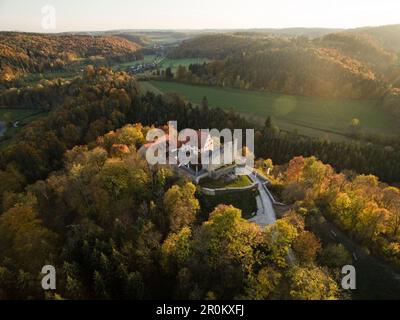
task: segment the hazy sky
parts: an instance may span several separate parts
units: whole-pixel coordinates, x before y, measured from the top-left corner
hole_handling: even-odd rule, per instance
[[[0,30],[11,30],[41,32],[86,31],[118,29],[195,29],[218,28],[255,28],[312,27],[334,27],[347,28],[400,23],[400,0],[249,0],[75,0],[0,0]],[[56,28],[51,30],[44,30],[42,26],[42,7],[48,5],[55,6]]]

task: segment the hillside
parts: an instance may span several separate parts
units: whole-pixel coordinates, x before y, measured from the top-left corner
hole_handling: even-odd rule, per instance
[[[268,36],[257,33],[249,33],[221,33],[201,35],[189,40],[183,41],[180,45],[169,52],[169,56],[175,58],[191,58],[204,57],[212,59],[223,59],[233,54],[242,52],[275,47],[280,47],[286,45],[289,41],[288,39]]]
[[[350,98],[372,98],[380,96],[386,91],[387,81],[393,77],[389,72],[393,72],[393,68],[388,68],[395,62],[395,56],[372,47],[370,56],[362,60],[355,52],[359,52],[350,41],[344,41],[339,36],[314,40],[299,38],[293,38],[262,36],[258,34],[252,36],[236,34],[217,34],[203,36],[184,42],[169,54],[173,57],[204,57],[221,60],[217,63],[211,63],[205,67],[194,67],[190,70],[195,77],[194,81],[198,83],[237,87],[243,89],[258,89],[289,94],[312,96]]]
[[[265,29],[254,29],[248,30],[252,32],[257,32],[271,35],[275,35],[293,37],[301,37],[318,38],[329,34],[338,32],[343,31],[343,29],[325,28],[286,28],[280,29],[269,28]]]
[[[86,59],[92,62],[98,61],[109,62],[122,62],[128,60],[135,60],[137,57],[137,52],[140,47],[138,44],[119,37],[103,36],[73,35],[53,35],[3,32],[0,35],[0,81],[10,81],[17,77],[27,73],[35,73],[49,71],[58,71],[63,70],[68,66],[76,64]]]
[[[349,33],[364,35],[368,36],[372,38],[376,41],[386,50],[397,52],[400,52],[400,24],[395,25],[391,25],[375,27],[367,27],[355,29],[347,31]]]
[[[376,39],[366,34],[361,34],[346,32],[341,32],[328,35],[322,38],[317,45],[333,47],[341,51],[345,54],[361,61],[368,62],[374,64],[389,63],[393,63],[397,58],[395,54],[383,48]]]
[[[389,82],[393,82],[400,74],[400,68],[398,62],[398,57],[396,53],[384,48],[377,39],[368,34],[349,32],[343,32],[339,33],[331,34],[315,41],[315,45],[322,47],[330,48],[338,51],[343,55],[358,61],[372,70],[377,75],[375,76],[383,78]]]

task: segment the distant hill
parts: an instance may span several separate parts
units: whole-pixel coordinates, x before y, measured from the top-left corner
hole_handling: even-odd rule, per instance
[[[260,29],[214,29],[192,30],[137,30],[133,29],[92,32],[86,32],[64,33],[68,35],[97,35],[118,36],[134,42],[143,46],[155,44],[163,44],[165,45],[178,44],[183,41],[192,39],[198,36],[204,35],[227,34],[239,34],[255,36],[276,36],[297,37],[301,36],[313,39],[329,34],[343,31],[345,29],[315,28],[286,28],[282,29],[266,28]]]
[[[352,32],[340,32],[342,33],[331,34],[315,41],[316,46],[335,49],[343,55],[358,61],[366,67],[371,69],[377,77],[382,77],[387,81],[392,82],[400,74],[400,70],[398,62],[398,55],[394,52],[383,48],[379,42],[373,37],[367,34]]]
[[[88,60],[110,62],[122,62],[135,59],[140,45],[121,37],[103,36],[77,35],[60,35],[38,34],[7,32],[0,32],[0,81],[9,81],[21,75],[28,73],[35,72],[58,71],[63,70],[70,65],[77,64],[83,60]]]
[[[203,32],[195,31],[185,31],[163,30],[140,30],[128,29],[126,30],[114,30],[98,32],[94,32],[80,33],[81,34],[87,34],[101,36],[116,36],[121,37],[139,44],[143,46],[155,44],[161,44],[166,45],[177,44],[184,40],[190,39],[199,34],[203,34]]]
[[[139,45],[143,47],[149,45],[151,41],[150,40],[150,39],[145,36],[132,34],[126,33],[119,33],[121,34],[112,35],[118,37],[123,38],[129,41]]]
[[[400,52],[400,24],[396,25],[391,25],[376,27],[368,27],[355,29],[346,31],[348,33],[363,35],[369,36],[370,38],[375,40],[380,46],[386,50],[392,51],[398,53]]]
[[[296,37],[300,36],[312,38],[318,38],[328,34],[344,31],[344,29],[324,28],[288,28],[278,29],[269,28],[265,29],[251,29],[247,31],[267,34],[272,35],[282,35],[292,37]]]
[[[381,96],[388,87],[390,83],[400,72],[397,68],[397,55],[382,48],[375,40],[363,35],[341,32],[330,34],[320,38],[276,36],[251,32],[245,33],[204,35],[186,41],[170,52],[170,57],[181,58],[187,58],[203,57],[220,60],[219,65],[214,65],[196,70],[196,81],[252,89],[261,89],[290,94],[297,94],[311,96],[340,97],[345,98],[372,98]]]
[[[237,33],[226,33],[201,35],[183,42],[177,47],[170,51],[169,55],[174,58],[197,58],[224,59],[230,55],[242,52],[247,52],[270,48],[276,48],[285,46],[290,42],[287,38],[272,37],[255,33],[245,33],[239,32]]]

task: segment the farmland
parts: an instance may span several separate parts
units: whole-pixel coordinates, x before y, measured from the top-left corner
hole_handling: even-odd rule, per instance
[[[186,100],[199,105],[205,95],[211,107],[219,107],[225,109],[232,109],[252,119],[261,123],[267,116],[271,116],[275,123],[282,129],[291,131],[296,130],[301,134],[335,140],[346,139],[343,135],[348,129],[352,119],[356,118],[360,120],[363,132],[377,134],[400,134],[400,127],[395,120],[380,109],[375,100],[342,100],[308,97],[293,96],[259,91],[249,91],[237,89],[191,85],[174,82],[162,81],[141,82],[142,90],[148,90],[158,93],[177,92]]]
[[[172,69],[172,73],[176,71],[179,65],[185,66],[189,66],[191,64],[197,64],[209,61],[207,59],[197,58],[190,58],[176,59],[164,58],[160,63],[159,69],[164,69],[169,67]],[[132,67],[141,64],[152,63],[158,57],[155,55],[145,55],[143,60],[140,60],[119,64],[115,66],[114,67],[115,70],[123,70],[129,67]]]

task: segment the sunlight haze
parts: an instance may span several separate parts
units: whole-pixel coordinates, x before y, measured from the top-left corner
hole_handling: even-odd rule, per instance
[[[259,0],[250,0],[245,2],[237,0],[195,0],[191,1],[177,0],[164,1],[158,0],[137,1],[119,0],[72,0],[68,1],[54,0],[33,0],[29,1],[15,0],[0,0],[0,30],[7,31],[21,31],[44,32],[41,26],[42,15],[41,10],[44,5],[53,5],[56,10],[56,29],[52,32],[77,31],[88,31],[120,29],[222,29],[247,28],[323,27],[330,28],[351,28],[365,26],[373,26],[400,23],[400,0],[329,0],[325,1],[315,0],[296,1],[292,0],[271,1]]]

